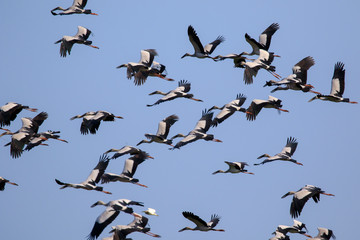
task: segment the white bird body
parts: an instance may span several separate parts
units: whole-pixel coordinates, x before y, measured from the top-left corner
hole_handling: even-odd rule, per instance
[[[29,108],[29,106],[25,106],[21,104],[13,102],[9,102],[4,105],[0,107],[0,127],[5,126],[9,126],[11,122],[11,121],[15,120],[15,119],[17,116],[23,109],[35,112],[38,110],[34,108]]]
[[[89,9],[84,9],[87,3],[87,0],[74,0],[72,6],[69,6],[71,7],[65,9],[61,7],[57,7],[50,11],[54,15],[63,15],[78,14],[82,14],[99,15],[95,13],[94,13]],[[57,10],[62,10],[62,12],[58,13],[54,12]]]
[[[216,106],[214,106],[208,110],[219,109],[221,110],[212,121],[211,126],[216,126],[221,123],[232,115],[237,111],[244,112],[245,114],[246,110],[246,109],[241,107],[244,103],[246,101],[246,97],[242,94],[238,94],[235,100],[231,101],[231,102],[226,104],[222,107],[220,108]]]
[[[290,208],[290,213],[293,218],[297,218],[301,213],[304,206],[307,201],[311,198],[317,203],[320,199],[320,194],[326,195],[329,196],[335,196],[332,194],[326,193],[318,187],[316,187],[312,185],[306,185],[306,186],[302,188],[295,192],[291,191],[282,196],[282,198],[284,198],[290,195],[293,195],[293,199]]]
[[[160,94],[165,96],[163,97],[153,104],[151,105],[146,105],[149,107],[159,104],[166,101],[170,101],[175,99],[178,98],[187,98],[193,100],[202,102],[202,100],[193,98],[193,94],[189,94],[188,92],[189,92],[191,88],[191,84],[188,81],[184,80],[180,80],[178,83],[178,87],[166,93],[164,93],[160,91],[156,91],[149,94],[149,95]]]
[[[217,46],[225,40],[223,36],[218,36],[216,40],[204,46],[202,44],[194,28],[190,25],[188,27],[188,33],[189,39],[194,49],[194,53],[192,54],[188,53],[184,54],[181,58],[183,58],[187,56],[199,58],[210,58],[214,60],[215,59],[210,56],[209,56],[215,49]]]
[[[98,49],[98,47],[93,45],[91,45],[93,41],[88,41],[89,35],[90,37],[91,32],[90,30],[84,27],[80,26],[78,26],[78,32],[73,36],[63,36],[63,38],[55,42],[55,44],[60,43],[61,43],[60,50],[60,56],[62,57],[66,57],[68,53],[70,55],[71,50],[73,46],[76,42],[78,44],[82,44]]]
[[[213,174],[222,173],[230,173],[234,174],[239,173],[244,173],[253,175],[255,173],[248,172],[244,167],[249,165],[245,162],[231,162],[225,161],[225,163],[229,166],[228,170],[224,171],[222,170],[218,170],[213,173]]]
[[[318,235],[314,238],[306,239],[309,240],[330,240],[331,238],[336,239],[336,238],[332,230],[325,228],[318,227]]]
[[[179,230],[179,232],[181,232],[185,230],[189,230],[196,231],[196,230],[201,231],[224,231],[226,230],[220,229],[214,229],[218,223],[220,219],[220,217],[215,214],[214,213],[211,217],[211,220],[207,223],[202,219],[198,216],[190,212],[185,211],[181,213],[183,214],[183,216],[194,223],[197,226],[194,228],[186,227],[182,229]]]
[[[349,98],[343,98],[343,96],[345,88],[345,74],[344,63],[340,62],[337,62],[334,68],[334,72],[332,80],[331,90],[329,95],[325,95],[319,94],[309,100],[309,102],[314,101],[312,100],[318,99],[326,101],[337,102],[346,102],[354,104],[357,104],[357,102],[352,101],[351,102]]]
[[[258,157],[257,159],[263,158],[264,157],[268,157],[264,161],[258,164],[253,164],[255,165],[266,164],[264,163],[275,161],[277,160],[286,161],[292,162],[299,165],[304,165],[300,163],[299,163],[294,159],[292,157],[297,147],[298,143],[296,139],[292,137],[290,137],[287,139],[287,143],[286,145],[282,150],[281,152],[273,156],[267,155],[269,154],[264,154]]]
[[[287,112],[289,111],[287,110],[281,109],[282,105],[281,102],[283,101],[279,99],[269,95],[268,100],[266,100],[254,99],[248,108],[246,118],[251,121],[255,120],[262,108],[274,108],[280,111]]]

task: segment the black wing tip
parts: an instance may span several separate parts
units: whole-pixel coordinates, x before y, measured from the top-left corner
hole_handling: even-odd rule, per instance
[[[345,71],[344,68],[344,63],[340,61],[338,61],[335,65],[335,70],[344,71]]]

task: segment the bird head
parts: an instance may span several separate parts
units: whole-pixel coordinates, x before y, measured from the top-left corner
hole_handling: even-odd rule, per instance
[[[321,99],[319,98],[323,95],[319,94],[309,100],[308,102],[310,102],[316,99]]]
[[[191,56],[191,54],[188,53],[184,54],[181,58],[181,59],[187,56]]]

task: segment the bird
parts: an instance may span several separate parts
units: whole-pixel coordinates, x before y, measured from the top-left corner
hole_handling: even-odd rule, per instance
[[[87,112],[81,115],[77,115],[69,119],[72,120],[79,118],[83,118],[83,120],[80,129],[81,134],[85,135],[89,133],[93,134],[97,134],[96,133],[100,125],[101,121],[114,121],[116,117],[117,118],[119,119],[123,119],[123,117],[119,116],[115,116],[115,115],[109,112],[105,111],[98,111],[94,112]]]
[[[147,140],[143,140],[138,143],[137,146],[143,143],[149,143],[153,142],[162,143],[172,146],[172,141],[171,139],[167,139],[167,137],[169,133],[170,128],[174,123],[178,121],[179,117],[177,115],[173,114],[160,121],[158,126],[158,130],[156,134],[157,135],[149,134],[145,134],[146,138],[150,139],[149,141]]]
[[[245,68],[243,80],[244,80],[245,84],[252,84],[253,82],[253,77],[256,77],[258,72],[261,68],[266,70],[275,77],[279,79],[282,77],[276,73],[275,74],[276,67],[270,64],[273,62],[274,57],[274,53],[266,51],[267,50],[260,49],[259,51],[260,53],[258,58],[253,61],[249,61],[247,62],[243,59],[239,59],[239,62],[235,65],[241,68]]]
[[[289,236],[281,232],[277,231],[274,232],[275,236],[269,239],[270,240],[290,240]]]
[[[263,162],[256,164],[253,165],[259,165],[278,160],[285,161],[293,162],[294,163],[302,166],[304,164],[297,162],[294,158],[293,160],[292,156],[296,150],[298,144],[297,140],[293,137],[288,137],[287,140],[286,146],[283,148],[281,152],[273,156],[267,155],[269,154],[264,154],[258,157],[257,159],[263,158],[264,157],[268,157]]]
[[[128,240],[132,238],[126,238],[127,235],[133,232],[141,232],[148,235],[154,237],[159,238],[162,236],[150,232],[150,227],[146,227],[148,224],[148,218],[139,214],[135,213],[133,213],[134,219],[132,222],[127,225],[120,225],[114,226],[110,232],[114,234],[111,237],[103,238],[103,240],[110,240],[114,239],[119,240]]]
[[[51,12],[54,16],[57,15],[63,15],[78,14],[82,14],[99,15],[95,13],[94,13],[89,9],[84,9],[87,3],[87,0],[74,0],[72,6],[68,7],[70,8],[65,9],[61,7],[57,7],[51,10]],[[58,13],[54,12],[58,10],[62,10],[62,12]]]
[[[97,186],[96,185],[100,180],[101,177],[104,173],[108,165],[110,159],[107,155],[103,154],[104,155],[100,156],[99,161],[95,168],[91,171],[90,175],[88,176],[86,180],[78,184],[69,183],[65,183],[60,181],[57,179],[55,179],[56,183],[63,186],[59,189],[63,189],[69,187],[79,189],[79,188],[87,190],[94,190],[102,192],[107,194],[111,194],[111,192],[105,191],[104,192],[103,187]]]
[[[276,230],[273,234],[276,234],[276,232],[280,232],[286,235],[288,233],[296,233],[301,234],[307,237],[310,237],[311,239],[311,236],[307,234],[306,233],[307,230],[305,224],[301,222],[294,219],[294,223],[292,226],[280,225],[278,226]],[[301,230],[303,229],[304,227],[306,231]]]
[[[219,231],[223,232],[226,230],[222,229],[214,229],[218,223],[220,219],[220,218],[218,215],[214,214],[211,216],[211,220],[207,223],[202,219],[198,216],[192,213],[193,212],[183,211],[182,213],[184,217],[196,224],[196,227],[194,228],[186,227],[182,229],[179,230],[179,232],[181,232],[185,230],[189,230],[196,231],[194,230],[205,231]]]
[[[92,41],[88,41],[89,35],[90,37],[91,32],[90,30],[84,27],[80,26],[78,26],[78,32],[73,36],[63,36],[63,38],[55,42],[55,44],[61,43],[60,50],[60,56],[62,57],[66,57],[68,53],[70,55],[71,50],[73,46],[75,43],[79,44],[83,44],[89,46],[93,48],[99,49],[99,47],[92,45]]]
[[[330,240],[331,238],[336,239],[336,238],[332,230],[325,228],[318,227],[318,235],[316,237],[308,239],[306,240]]]
[[[241,56],[242,55],[260,55],[260,49],[262,49],[268,51],[270,46],[272,36],[280,27],[278,23],[272,23],[269,27],[264,30],[259,37],[259,41],[257,41],[249,36],[246,32],[245,37],[245,38],[248,43],[252,46],[252,52],[250,53],[246,52],[242,52]],[[274,57],[279,57],[278,55],[274,55]]]
[[[218,45],[224,41],[226,39],[222,36],[218,36],[217,39],[210,43],[204,46],[202,44],[194,28],[190,25],[188,27],[188,33],[189,39],[193,47],[195,52],[192,54],[188,53],[184,54],[181,58],[183,58],[187,56],[201,58],[210,58],[214,60],[213,57],[209,56],[215,49]]]
[[[213,134],[206,134],[209,129],[211,125],[213,114],[214,113],[206,109],[202,111],[202,116],[200,119],[197,123],[194,129],[187,134],[189,135],[178,134],[172,137],[171,139],[175,139],[177,137],[185,137],[175,145],[172,149],[172,150],[177,148],[178,149],[183,146],[189,143],[196,141],[200,139],[203,139],[207,141],[222,142],[221,140],[217,139],[215,139]]]
[[[344,63],[340,62],[336,62],[334,69],[334,72],[332,80],[331,91],[329,95],[325,95],[319,94],[309,100],[309,102],[314,101],[312,100],[318,99],[326,101],[337,102],[345,102],[355,104],[359,103],[358,102],[352,101],[351,102],[349,98],[344,98],[342,97],[345,89],[345,74]]]
[[[185,80],[180,80],[178,83],[178,87],[166,93],[164,93],[160,91],[155,91],[149,94],[150,95],[160,94],[164,96],[153,104],[149,105],[146,106],[149,107],[160,104],[160,103],[173,100],[177,98],[181,98],[181,97],[197,101],[202,102],[202,100],[194,98],[192,97],[195,95],[188,93],[190,91],[191,87],[191,83]]]
[[[143,151],[141,149],[131,146],[127,145],[119,149],[113,149],[113,148],[105,152],[104,154],[107,154],[111,152],[116,152],[111,158],[111,159],[115,159],[124,155],[127,154],[133,155],[138,154]],[[148,158],[150,158],[154,159],[153,157],[149,155]]]
[[[223,161],[229,166],[228,170],[224,171],[222,170],[218,170],[212,173],[212,174],[223,173],[244,173],[254,175],[254,173],[250,172],[243,168],[246,168],[244,167],[249,165],[245,162],[233,162]]]
[[[214,61],[222,61],[226,59],[232,59],[234,64],[234,67],[237,68],[243,68],[243,65],[246,60],[252,60],[254,59],[250,59],[244,56],[243,55],[242,53],[238,54],[232,53],[233,54],[223,55],[219,55],[213,58]]]
[[[151,76],[154,77],[158,77],[165,80],[170,81],[174,81],[174,79],[166,77],[167,73],[166,70],[166,66],[155,61],[152,61],[152,66],[148,68],[141,68],[136,72],[133,75],[136,82],[139,83],[143,84],[147,79],[147,77]]]
[[[282,107],[281,100],[272,96],[269,96],[267,100],[254,99],[251,103],[247,110],[246,118],[250,121],[256,120],[257,115],[259,114],[262,108],[274,108],[278,110],[279,111],[288,112],[290,111],[280,108]]]
[[[37,146],[42,145],[48,145],[43,143],[43,142],[49,139],[53,139],[68,143],[69,142],[63,139],[60,139],[60,135],[56,135],[61,132],[59,131],[54,131],[48,130],[50,131],[34,134],[34,135],[30,140],[25,149],[26,150],[28,151]]]
[[[246,109],[241,107],[244,103],[246,100],[246,96],[242,94],[238,94],[236,97],[236,99],[226,104],[221,107],[214,106],[209,109],[210,111],[214,109],[218,109],[221,110],[212,121],[211,125],[212,127],[216,127],[217,126],[232,115],[237,111],[246,113]]]
[[[318,94],[321,94],[312,90],[313,86],[309,84],[307,84],[307,72],[310,68],[312,66],[316,63],[315,62],[313,58],[314,57],[308,56],[299,61],[292,69],[293,73],[287,77],[279,81],[275,81],[273,80],[267,81],[264,87],[269,86],[279,86],[270,92],[272,93],[279,90],[289,90],[287,89],[296,90],[300,90],[303,92],[310,92]],[[286,86],[282,87],[279,85],[284,85]]]
[[[133,177],[137,169],[138,165],[145,161],[146,159],[150,157],[148,153],[144,151],[139,151],[141,152],[137,153],[131,157],[126,160],[125,161],[123,170],[121,174],[108,173],[104,173],[101,177],[101,184],[106,183],[119,181],[122,182],[129,182],[147,188],[147,186],[139,183],[138,184],[139,180]]]
[[[92,208],[99,205],[103,205],[107,208],[98,216],[90,233],[88,236],[88,240],[93,240],[99,237],[99,236],[106,227],[112,222],[113,222],[120,213],[122,211],[129,214],[133,214],[133,209],[128,205],[131,205],[144,206],[142,202],[134,201],[127,199],[117,199],[119,200],[108,201],[110,202],[106,203],[102,201],[98,201],[91,205]]]
[[[19,113],[24,109],[32,112],[36,112],[38,110],[35,108],[31,108],[28,106],[23,105],[18,103],[13,102],[9,102],[4,105],[0,107],[0,127],[7,126],[9,126],[12,120],[13,121],[14,121]]]
[[[155,49],[144,49],[146,50],[141,50],[141,57],[139,62],[138,63],[132,62],[130,62],[126,64],[122,64],[116,67],[117,68],[121,68],[126,67],[127,69],[127,78],[130,79],[134,76],[134,84],[137,86],[144,84],[147,78],[148,74],[145,74],[145,72],[147,72],[151,70],[151,66],[153,63],[154,57],[158,55]],[[144,72],[144,73],[143,75],[142,72]]]
[[[5,184],[11,184],[17,186],[19,185],[13,182],[11,182],[7,179],[4,179],[6,178],[0,176],[0,191],[4,191],[5,188]]]
[[[284,198],[290,195],[293,195],[293,199],[290,208],[290,213],[293,218],[297,218],[301,213],[304,206],[307,201],[311,198],[317,203],[320,199],[320,194],[326,195],[329,196],[335,196],[332,194],[326,193],[325,191],[321,190],[321,188],[313,186],[314,185],[304,185],[306,186],[302,188],[295,192],[291,191],[282,196],[281,198]]]
[[[143,211],[145,214],[150,215],[159,216],[156,212],[156,210],[152,208],[148,208],[147,210]]]
[[[45,120],[48,118],[48,114],[45,112],[41,112],[33,118],[25,117],[27,118],[21,118],[22,122],[22,126],[19,130],[14,133],[7,131],[5,134],[6,134],[12,135],[11,140],[12,141],[4,145],[6,146],[10,145],[10,154],[12,158],[17,158],[21,156],[23,152],[24,146],[29,143],[31,139],[38,131],[39,127],[43,122]],[[2,136],[4,133],[0,135]]]

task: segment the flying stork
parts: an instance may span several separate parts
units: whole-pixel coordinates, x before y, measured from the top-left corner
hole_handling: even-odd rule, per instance
[[[77,184],[70,183],[66,183],[62,182],[57,179],[55,179],[56,183],[63,186],[59,188],[62,189],[69,187],[79,189],[79,188],[87,190],[94,190],[102,192],[107,194],[111,194],[111,192],[105,191],[104,192],[103,187],[97,186],[96,185],[100,180],[101,177],[104,173],[108,165],[109,161],[110,160],[108,156],[104,155],[103,155],[101,156],[100,156],[98,164],[96,166],[91,172],[87,179],[81,183]]]
[[[69,142],[63,139],[60,139],[60,135],[56,135],[60,133],[60,131],[54,131],[48,130],[50,131],[34,134],[34,135],[30,140],[25,149],[26,150],[28,151],[37,146],[42,145],[46,145],[46,146],[48,145],[43,143],[43,142],[49,139],[53,139],[68,143]]]
[[[281,105],[282,100],[279,99],[269,95],[268,100],[266,100],[254,99],[251,103],[247,110],[247,112],[246,116],[247,120],[251,121],[255,120],[257,116],[263,108],[274,108],[278,110],[279,111],[288,112],[288,110],[282,109],[282,103]]]
[[[279,160],[283,161],[287,161],[292,162],[299,165],[303,165],[303,164],[298,162],[294,159],[292,157],[297,147],[298,143],[296,139],[292,137],[288,137],[290,138],[287,138],[287,143],[285,147],[283,148],[281,152],[273,156],[267,155],[269,154],[264,154],[258,157],[257,159],[263,158],[264,157],[268,157],[263,162],[256,164],[253,165],[259,165],[274,161]]]
[[[106,203],[102,201],[98,201],[92,205],[91,206],[92,208],[98,205],[101,205],[106,206],[106,209],[98,216],[92,229],[89,235],[88,236],[88,240],[93,240],[99,237],[99,236],[106,227],[112,222],[113,222],[120,213],[122,211],[129,214],[133,214],[134,210],[130,207],[127,206],[131,205],[144,206],[142,202],[139,202],[126,199],[117,199],[119,200],[108,201],[110,202]]]
[[[186,227],[182,229],[179,230],[179,232],[181,232],[185,230],[189,230],[196,231],[196,230],[203,231],[219,231],[223,232],[226,230],[220,229],[214,229],[218,223],[220,219],[220,218],[218,215],[214,214],[211,216],[211,220],[207,223],[202,219],[198,216],[192,213],[193,212],[184,211],[182,213],[184,217],[196,224],[196,227],[194,228]]]
[[[178,83],[178,87],[166,93],[164,93],[160,91],[155,91],[149,94],[150,95],[159,94],[164,96],[153,104],[151,105],[147,105],[147,107],[150,107],[161,103],[166,101],[170,101],[175,99],[177,98],[181,98],[181,97],[197,101],[202,102],[202,100],[194,98],[192,97],[195,95],[188,93],[190,91],[191,87],[191,83],[185,80],[180,80]]]
[[[213,134],[207,134],[212,122],[213,112],[209,111],[211,110],[203,110],[202,112],[202,116],[201,118],[197,123],[194,129],[187,134],[189,135],[178,134],[171,138],[172,139],[176,138],[177,137],[185,137],[175,145],[172,149],[172,150],[177,148],[178,149],[183,146],[189,143],[196,141],[200,139],[203,139],[207,141],[222,142],[221,140],[217,139],[215,139]]]
[[[309,102],[314,101],[312,100],[318,99],[326,101],[339,102],[347,102],[349,103],[356,104],[359,102],[352,101],[351,102],[349,98],[343,98],[342,96],[344,92],[345,88],[345,74],[344,63],[340,62],[336,62],[334,69],[334,72],[332,80],[331,91],[329,95],[325,95],[319,94],[309,100]]]
[[[4,105],[0,107],[0,127],[7,126],[9,126],[11,121],[15,120],[15,119],[17,116],[23,109],[28,110],[34,112],[38,111],[37,110],[36,108],[31,108],[28,106],[23,105],[18,103],[10,102],[9,102]]]
[[[276,234],[276,232],[280,232],[284,234],[291,233],[296,233],[301,234],[307,237],[311,237],[310,235],[306,234],[307,230],[305,224],[301,222],[294,219],[294,224],[291,226],[282,225],[278,225],[277,229],[276,230],[273,234]],[[306,231],[301,230],[303,229],[304,227]]]
[[[212,121],[211,126],[214,127],[221,123],[232,115],[237,111],[246,113],[246,109],[241,107],[244,103],[246,100],[246,99],[245,95],[241,94],[236,95],[236,99],[230,102],[221,107],[214,106],[208,110],[218,109],[221,110]]]
[[[77,115],[69,119],[72,120],[79,118],[83,118],[83,120],[80,129],[81,134],[85,135],[89,133],[90,132],[91,134],[95,134],[98,129],[100,125],[101,121],[114,121],[116,117],[117,118],[119,119],[123,119],[123,117],[119,116],[115,116],[115,115],[109,112],[105,111],[98,111],[94,112],[87,112],[81,115]]]
[[[291,191],[282,196],[281,198],[284,198],[290,195],[293,195],[293,199],[290,208],[290,213],[293,218],[297,218],[301,213],[304,206],[307,201],[311,198],[317,203],[320,199],[320,194],[326,195],[329,196],[335,196],[332,194],[326,193],[325,191],[321,190],[321,188],[313,186],[314,185],[304,185],[306,186],[302,188],[295,192]]]
[[[149,143],[154,142],[167,144],[171,146],[172,146],[172,139],[167,139],[167,137],[169,133],[170,128],[179,118],[178,116],[173,114],[174,115],[171,115],[159,122],[158,129],[156,135],[150,134],[145,134],[146,138],[150,139],[149,141],[147,140],[143,140],[138,143],[137,146],[143,143]]]
[[[143,187],[147,187],[146,185],[140,184],[138,179],[134,178],[133,177],[137,169],[138,165],[145,161],[146,159],[151,157],[146,152],[142,151],[138,152],[140,153],[137,153],[131,157],[126,160],[125,161],[123,170],[121,174],[108,173],[104,173],[101,177],[101,184],[106,183],[119,181],[122,182],[129,182]]]
[[[210,58],[214,60],[214,58],[210,56],[209,55],[214,51],[217,46],[225,40],[226,39],[222,36],[218,36],[216,40],[204,46],[202,44],[194,28],[190,25],[188,27],[188,33],[189,39],[194,49],[194,54],[187,53],[182,56],[181,58],[183,58],[187,56],[201,58]]]
[[[119,149],[113,149],[113,148],[105,152],[104,154],[107,154],[111,152],[115,152],[115,153],[111,158],[111,159],[115,159],[124,155],[127,154],[133,155],[138,154],[143,151],[138,148],[131,146],[127,145]],[[153,159],[153,157],[149,155],[149,156],[146,157]]]
[[[223,173],[244,173],[254,175],[254,173],[250,172],[243,168],[246,168],[244,167],[249,165],[245,162],[232,162],[224,161],[228,166],[229,167],[228,170],[224,171],[222,170],[218,170],[212,173],[212,174]]]
[[[79,44],[83,44],[94,48],[99,49],[97,46],[91,45],[93,41],[88,41],[89,35],[90,37],[91,32],[90,30],[84,27],[80,26],[78,26],[78,32],[73,36],[63,36],[63,38],[55,42],[55,44],[57,44],[61,42],[60,51],[60,56],[62,57],[66,57],[68,53],[70,55],[71,50],[73,46],[75,43]]]
[[[336,239],[336,238],[332,230],[325,228],[318,227],[318,235],[316,237],[308,239],[306,240],[330,240],[331,238]]]
[[[87,0],[74,0],[72,6],[68,7],[70,8],[65,9],[61,7],[57,7],[51,10],[51,12],[54,16],[57,15],[63,15],[78,14],[82,14],[99,15],[95,13],[94,13],[89,9],[84,9],[87,3]],[[58,10],[62,10],[62,12],[58,13],[54,12]]]
[[[266,82],[264,86],[279,86],[271,91],[271,93],[272,93],[279,90],[289,90],[287,89],[296,90],[300,90],[304,92],[310,92],[318,94],[321,94],[312,90],[313,86],[309,84],[307,84],[307,72],[315,63],[314,59],[310,56],[304,58],[296,64],[294,66],[292,69],[293,73],[287,77],[282,79],[283,80],[277,81],[271,80]],[[281,85],[286,85],[282,88]]]

